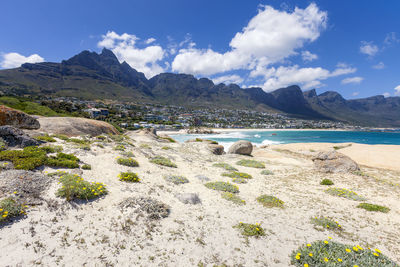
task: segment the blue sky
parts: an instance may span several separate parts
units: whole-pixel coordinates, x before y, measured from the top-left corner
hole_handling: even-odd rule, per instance
[[[148,78],[161,72],[191,73],[198,77],[212,78],[216,82],[238,82],[242,87],[259,86],[268,91],[292,84],[299,84],[304,90],[316,88],[319,93],[330,90],[339,91],[345,98],[357,98],[380,94],[400,95],[400,21],[398,17],[400,1],[395,0],[377,1],[349,0],[293,1],[252,1],[167,0],[127,1],[98,1],[1,0],[0,7],[0,68],[18,67],[21,63],[46,61],[59,62],[84,50],[101,51],[103,46],[113,50],[121,62],[125,60],[133,67],[145,73]]]

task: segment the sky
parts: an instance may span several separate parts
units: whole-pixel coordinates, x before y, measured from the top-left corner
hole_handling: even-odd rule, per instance
[[[148,78],[163,72],[185,73],[212,79],[216,83],[236,83],[243,88],[260,87],[266,92],[296,84],[304,90],[316,89],[319,94],[328,91],[337,91],[347,99],[367,97],[374,95],[400,96],[400,20],[398,16],[400,9],[400,0],[375,1],[355,0],[286,1],[232,0],[116,0],[112,1],[96,0],[59,0],[0,0],[0,69],[15,68],[26,62],[34,63],[46,61],[59,62],[85,50],[100,52],[104,47],[112,50],[121,62],[125,61]]]

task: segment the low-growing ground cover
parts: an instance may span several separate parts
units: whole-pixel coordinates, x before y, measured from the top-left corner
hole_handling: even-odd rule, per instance
[[[130,172],[121,172],[118,176],[120,181],[131,182],[140,182],[140,179],[136,173]]]
[[[325,190],[325,192],[331,195],[336,196],[342,197],[348,199],[354,200],[357,201],[361,201],[366,200],[364,197],[360,196],[355,192],[347,189],[339,188],[332,187]]]
[[[6,221],[20,216],[25,214],[26,213],[25,208],[26,210],[26,206],[14,198],[12,197],[8,197],[0,201],[0,224]]]
[[[362,203],[358,205],[357,208],[361,208],[366,210],[369,211],[378,212],[387,213],[391,210],[387,207],[374,204],[366,203]]]
[[[222,198],[232,202],[238,205],[244,205],[246,204],[245,200],[242,199],[238,196],[237,195],[230,192],[224,192],[220,194]]]
[[[241,234],[248,237],[249,236],[253,236],[258,237],[266,235],[264,230],[260,225],[259,223],[253,224],[246,223],[240,222],[240,223],[234,226],[234,228],[238,228],[240,230]]]
[[[138,167],[139,165],[137,161],[135,159],[131,158],[117,158],[117,163],[121,165],[132,167]]]
[[[170,167],[177,168],[177,165],[174,163],[169,159],[165,157],[160,156],[156,156],[151,159],[150,162],[155,164]]]
[[[342,230],[342,226],[339,223],[339,222],[327,217],[319,216],[315,217],[312,217],[310,222],[316,226],[316,228],[332,230]]]
[[[257,201],[263,205],[265,207],[271,208],[274,207],[283,208],[284,206],[284,202],[278,198],[270,195],[262,195],[257,198]]]
[[[381,253],[380,249],[372,249],[363,247],[359,245],[347,245],[331,241],[332,240],[321,240],[306,244],[305,244],[291,253],[291,263],[297,266],[305,267],[319,266],[323,267],[336,266],[350,266],[352,267],[357,266],[362,267],[366,266],[393,267],[400,266]]]
[[[57,142],[55,141],[57,140],[52,137],[48,135],[41,135],[33,137],[35,139],[39,141],[50,142]]]
[[[237,178],[250,179],[254,178],[251,175],[243,172],[241,172],[233,171],[235,172],[223,173],[220,175],[232,178]]]
[[[180,184],[188,183],[189,181],[186,177],[178,175],[168,175],[164,177],[165,180],[172,183],[177,185]]]
[[[234,167],[229,164],[225,163],[214,163],[212,166],[225,169],[225,170],[230,171],[238,171],[238,169]]]
[[[241,166],[257,168],[265,168],[265,164],[261,162],[254,160],[243,159],[243,160],[238,161],[236,164]]]
[[[268,170],[262,170],[261,173],[263,175],[273,175],[274,173],[272,171]]]
[[[216,182],[209,182],[204,185],[207,187],[207,188],[219,191],[229,192],[234,193],[238,193],[239,191],[239,190],[238,186],[226,182],[218,181]]]
[[[322,185],[333,185],[334,184],[333,181],[332,181],[329,179],[324,179],[319,183]]]
[[[77,175],[69,174],[63,174],[59,180],[61,184],[61,188],[58,189],[56,195],[60,197],[66,198],[67,201],[71,201],[77,199],[85,200],[89,200],[94,199],[107,194],[107,190],[104,184],[100,183],[90,182],[86,181],[81,177]]]

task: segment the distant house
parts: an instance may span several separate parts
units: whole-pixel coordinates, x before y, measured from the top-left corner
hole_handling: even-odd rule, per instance
[[[95,118],[99,116],[108,116],[109,114],[109,113],[108,109],[101,108],[101,109],[94,108],[91,108],[83,110],[88,113],[89,113],[91,118]]]

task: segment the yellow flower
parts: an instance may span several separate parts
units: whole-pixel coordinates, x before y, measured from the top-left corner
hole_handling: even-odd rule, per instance
[[[341,262],[342,262],[342,259],[341,258],[337,258],[339,259],[336,261]]]
[[[309,253],[309,256],[312,257],[313,257],[313,253]]]
[[[353,247],[353,250],[357,252],[358,250],[358,248],[357,247]]]
[[[376,252],[380,253],[382,252],[378,249],[375,249]]]
[[[8,216],[5,214],[1,216],[4,218]]]
[[[379,254],[375,252],[376,253],[373,253],[374,256],[379,257]]]
[[[328,236],[328,239],[332,239],[332,237]]]
[[[17,191],[12,192],[15,194],[17,194]]]
[[[0,212],[4,210],[0,208]]]
[[[300,256],[298,255],[297,254],[295,258],[298,260],[300,260]],[[3,216],[4,216],[4,215],[3,214]]]
[[[363,248],[359,245],[357,245],[357,248],[361,250],[363,250]]]
[[[310,266],[306,263],[305,265],[304,263],[304,267],[308,267]]]
[[[354,265],[353,267],[360,267],[358,265]]]
[[[311,247],[312,245],[311,244],[307,244],[307,247]]]
[[[323,242],[326,244],[330,243],[326,240]]]
[[[324,260],[326,262],[330,261],[329,260],[329,259],[325,257]]]
[[[349,252],[350,254],[351,250],[347,248],[346,248],[346,252]]]

